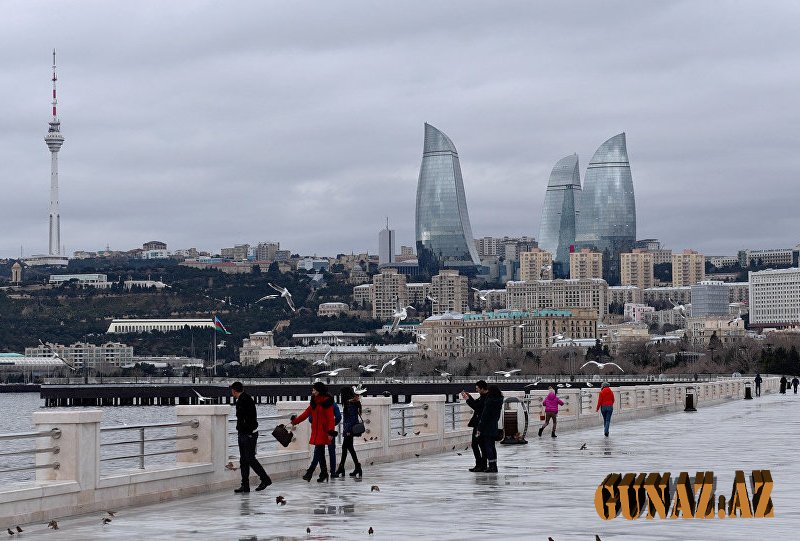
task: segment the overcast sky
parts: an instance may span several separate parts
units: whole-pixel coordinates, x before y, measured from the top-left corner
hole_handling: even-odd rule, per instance
[[[458,148],[474,236],[538,235],[541,207],[550,170],[559,158],[577,151],[583,179],[590,156],[605,139],[625,130],[635,188],[638,238],[657,238],[674,251],[692,247],[709,255],[733,254],[741,248],[791,247],[800,242],[797,207],[800,200],[800,2],[530,2],[346,2],[20,1],[0,4],[0,183],[0,257],[47,252],[50,155],[43,141],[49,119],[51,49],[58,49],[59,110],[65,142],[59,157],[63,242],[69,254],[76,250],[132,249],[151,239],[165,240],[169,249],[196,247],[215,251],[232,244],[276,240],[295,253],[324,255],[377,250],[377,234],[388,216],[399,245],[413,245],[416,188],[426,120],[449,135]]]

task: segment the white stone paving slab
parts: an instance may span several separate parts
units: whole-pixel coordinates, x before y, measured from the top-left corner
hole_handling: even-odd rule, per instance
[[[696,414],[678,413],[613,425],[610,438],[604,438],[600,427],[563,433],[557,439],[536,437],[535,426],[528,446],[499,446],[500,474],[474,474],[466,471],[472,464],[471,452],[461,447],[447,454],[366,467],[363,481],[336,479],[327,484],[307,483],[300,479],[280,481],[263,492],[240,496],[225,491],[146,507],[121,509],[112,523],[103,526],[101,513],[61,520],[59,531],[47,530],[44,524],[25,525],[24,539],[92,540],[99,539],[236,539],[258,541],[273,539],[422,539],[455,540],[487,538],[500,539],[583,540],[594,541],[597,534],[603,540],[707,540],[800,539],[800,414],[800,395],[775,395],[700,409]],[[736,470],[770,469],[774,480],[775,519],[652,520],[600,520],[593,507],[595,488],[608,473],[667,471],[674,473],[713,470],[718,478],[717,494],[729,497]],[[284,495],[288,505],[276,506],[275,495]],[[379,485],[380,492],[370,492],[371,485]],[[374,536],[366,534],[369,527],[374,527]],[[588,450],[578,450],[585,441]]]

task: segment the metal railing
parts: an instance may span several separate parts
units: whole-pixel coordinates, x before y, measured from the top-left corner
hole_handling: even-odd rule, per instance
[[[473,412],[466,404],[466,402],[453,402],[445,404],[445,427],[446,431],[455,431],[461,428],[467,428],[466,423],[471,417]]]
[[[61,430],[57,428],[49,430],[34,432],[25,432],[6,434],[0,435],[0,441],[16,441],[49,437],[53,440],[58,440],[61,436]],[[54,443],[50,447],[34,448],[27,448],[0,452],[0,457],[12,457],[27,456],[45,453],[59,454],[61,448]],[[0,464],[0,473],[7,473],[34,470],[43,469],[59,469],[60,465],[58,461],[46,464],[38,464],[8,467],[2,467]]]
[[[428,426],[427,420],[428,418],[428,404],[417,405],[411,404],[395,406],[390,406],[390,429],[391,437],[395,438],[395,431],[397,437],[405,437],[409,435],[408,431],[417,428],[423,428]],[[421,413],[414,411],[419,409]]]
[[[138,438],[119,441],[101,442],[100,449],[109,447],[138,445],[138,452],[130,454],[100,458],[100,462],[137,459],[139,469],[145,469],[145,458],[156,456],[186,453],[197,453],[198,447],[190,447],[182,449],[173,449],[150,451],[146,450],[146,443],[169,442],[183,440],[196,440],[198,437],[196,433],[181,436],[175,435],[146,438],[146,430],[160,430],[185,426],[195,428],[199,427],[199,421],[195,420],[167,423],[156,423],[133,425],[126,425],[100,428],[101,435],[118,432],[128,433],[130,431],[136,431]]]

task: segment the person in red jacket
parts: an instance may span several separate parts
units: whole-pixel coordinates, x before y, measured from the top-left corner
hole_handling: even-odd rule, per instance
[[[314,446],[314,452],[312,461],[307,471],[303,476],[303,480],[310,481],[318,464],[320,468],[320,474],[317,481],[322,482],[328,481],[329,476],[325,456],[325,449],[337,434],[335,430],[335,420],[333,407],[334,401],[325,384],[321,382],[315,382],[312,387],[310,404],[300,416],[291,415],[291,424],[296,425],[303,421],[311,415],[312,416],[310,444]]]
[[[607,438],[609,435],[609,431],[611,418],[613,411],[613,406],[615,399],[613,391],[611,390],[608,382],[603,382],[601,386],[601,390],[598,397],[598,401],[596,410],[601,412],[604,422],[604,433]]]

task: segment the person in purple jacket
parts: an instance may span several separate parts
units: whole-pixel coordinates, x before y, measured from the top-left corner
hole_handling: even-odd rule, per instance
[[[539,428],[538,433],[539,437],[540,437],[552,418],[553,424],[551,435],[552,438],[556,438],[556,431],[558,407],[565,404],[561,399],[557,397],[556,393],[552,386],[548,387],[549,393],[543,402],[545,409],[545,423]]]

